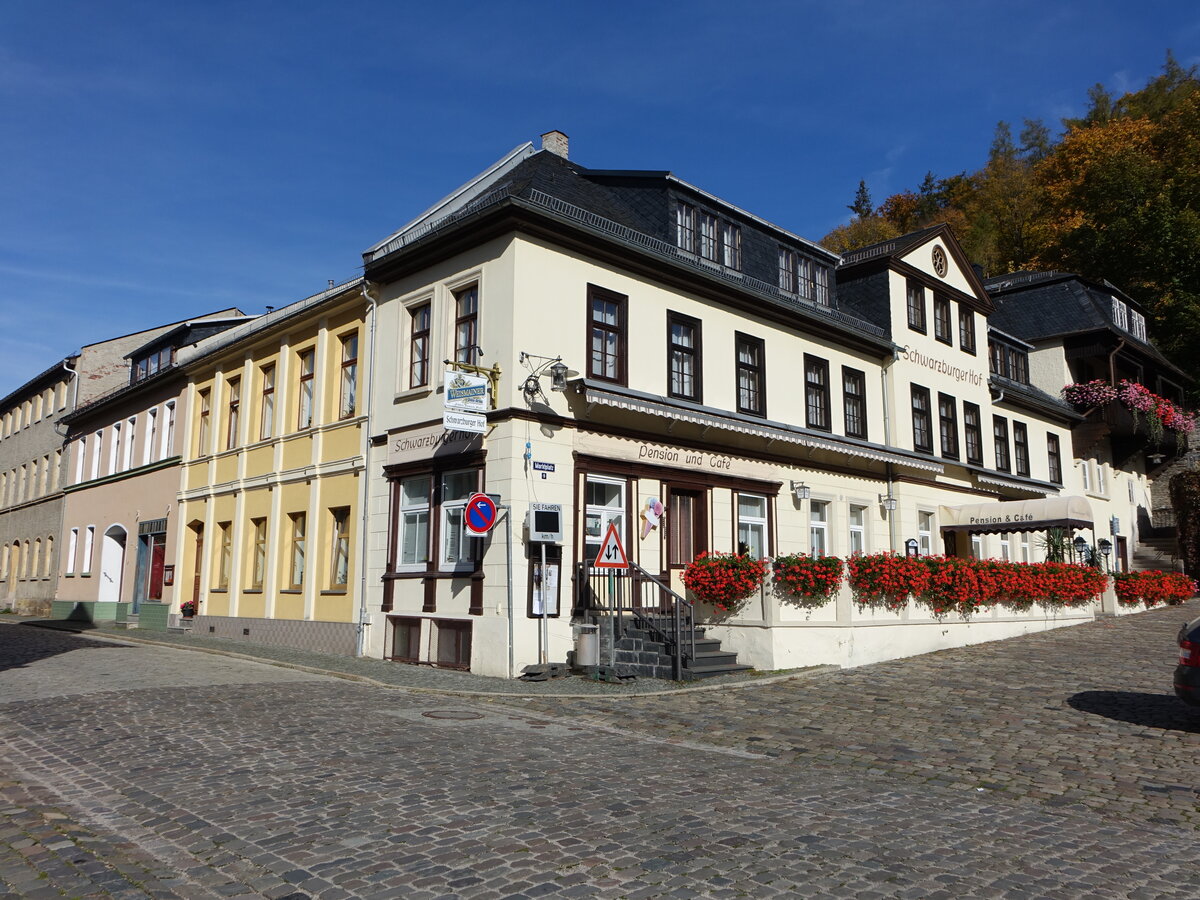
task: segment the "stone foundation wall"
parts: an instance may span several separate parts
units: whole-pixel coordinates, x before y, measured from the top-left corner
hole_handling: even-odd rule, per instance
[[[229,617],[198,615],[192,621],[192,634],[253,643],[290,647],[297,649],[348,656],[355,656],[357,644],[356,626],[352,623]]]

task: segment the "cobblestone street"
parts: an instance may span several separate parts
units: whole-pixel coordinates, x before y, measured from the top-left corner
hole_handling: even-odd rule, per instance
[[[358,683],[228,657],[110,641],[17,625],[0,625],[0,895],[15,897],[515,897],[1029,897],[1195,897],[1200,858],[1194,759],[1200,744],[1200,719],[1171,695],[1175,631],[1200,605],[1187,605],[1003,642],[783,682],[661,696],[602,699],[439,696]]]

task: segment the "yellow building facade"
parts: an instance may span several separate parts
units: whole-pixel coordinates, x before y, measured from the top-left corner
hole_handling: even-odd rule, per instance
[[[181,524],[177,540],[181,605],[195,604],[194,630],[199,633],[258,640],[353,654],[357,650],[359,613],[359,549],[362,531],[363,468],[366,443],[366,409],[359,390],[367,364],[365,330],[370,302],[357,279],[270,313],[224,336],[215,348],[189,366],[188,419],[182,441]]]

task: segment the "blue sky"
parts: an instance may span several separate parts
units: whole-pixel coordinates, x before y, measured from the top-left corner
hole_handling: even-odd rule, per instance
[[[0,396],[84,344],[233,305],[253,314],[294,301],[358,273],[362,251],[513,147],[556,127],[571,136],[571,159],[596,168],[663,168],[814,241],[845,219],[859,178],[865,178],[875,200],[917,184],[928,169],[941,176],[982,165],[996,121],[1040,117],[1052,125],[1083,110],[1088,86],[1100,81],[1116,93],[1139,87],[1160,70],[1167,47],[1186,65],[1200,62],[1200,3],[1180,2],[859,2],[525,3],[219,2],[5,2],[0,17]]]

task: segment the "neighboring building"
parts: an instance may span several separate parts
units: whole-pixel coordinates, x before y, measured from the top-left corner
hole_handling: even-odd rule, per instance
[[[57,600],[60,614],[76,613],[76,604],[84,604],[92,619],[137,622],[140,612],[150,616],[142,626],[165,626],[167,611],[174,598],[174,544],[180,476],[177,425],[187,417],[186,396],[180,396],[187,382],[178,364],[207,339],[250,318],[234,309],[181,323],[127,354],[127,384],[63,416],[68,454]]]
[[[990,380],[986,359],[992,301],[946,227],[934,228],[840,258],[664,172],[590,170],[568,161],[565,136],[552,131],[539,151],[526,144],[364,255],[366,277],[378,287],[380,353],[373,374],[372,434],[387,443],[386,457],[371,462],[372,513],[368,565],[371,655],[508,676],[541,656],[562,660],[572,643],[572,625],[608,613],[572,607],[610,594],[584,570],[613,524],[637,575],[624,590],[642,612],[674,605],[683,568],[701,551],[744,549],[759,556],[902,551],[910,539],[921,553],[958,552],[1040,558],[1029,535],[1061,522],[1062,458],[1078,416],[1058,398],[1015,377],[1007,388]],[[853,609],[846,595],[828,609],[805,614],[768,597],[714,631],[746,661],[768,668],[817,662],[861,662],[1087,619],[1092,613],[988,615],[969,625],[942,623],[914,609],[901,618]],[[443,428],[442,359],[451,370],[489,372],[497,383],[485,435]],[[528,539],[527,515],[533,503],[560,503],[565,513],[562,546],[549,548],[550,622],[540,622],[540,546]],[[510,568],[503,525],[481,540],[463,531],[464,503],[474,490],[496,494],[509,510],[514,546]],[[1042,502],[1017,530],[981,535],[958,515],[967,507],[1019,499]],[[656,499],[666,508],[659,528],[644,530],[640,514]],[[549,390],[551,365],[559,358],[568,369],[563,391]],[[1069,524],[1091,526],[1085,507]]]
[[[200,606],[193,628],[204,633],[308,647],[353,655],[358,645],[360,553],[366,408],[359,394],[360,373],[369,363],[364,328],[369,302],[361,278],[271,312],[212,338],[196,357],[183,364],[189,380],[180,402],[188,409],[179,438],[182,457],[180,504],[171,553],[176,561],[177,601],[195,600]]]
[[[167,325],[84,346],[78,353],[62,359],[0,401],[0,607],[10,607],[27,614],[48,615],[58,588],[60,539],[63,523],[63,487],[67,482],[63,449],[65,432],[60,425],[62,418],[79,406],[128,382],[129,374],[125,354],[174,326]]]
[[[1124,380],[1135,383],[1178,406],[1183,403],[1184,389],[1194,379],[1168,361],[1154,345],[1147,329],[1147,312],[1112,284],[1061,272],[1030,273],[1022,272],[989,279],[986,285],[996,305],[994,324],[1028,343],[1028,378],[1047,392],[1058,394],[1066,384],[1102,381],[1117,389]],[[1134,557],[1157,523],[1159,537],[1174,530],[1168,503],[1153,503],[1151,485],[1188,445],[1168,428],[1159,437],[1151,433],[1144,417],[1139,418],[1119,400],[1086,410],[1071,430],[1069,479],[1073,489],[1087,496],[1096,515],[1097,537],[1112,541],[1115,568],[1140,567]],[[992,353],[993,374],[1006,365],[1004,355]],[[1152,551],[1146,555],[1156,568],[1163,563]]]

